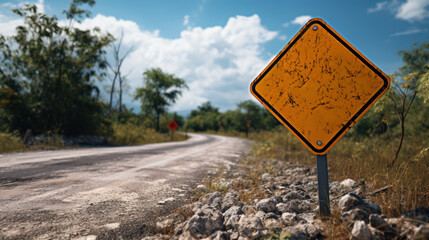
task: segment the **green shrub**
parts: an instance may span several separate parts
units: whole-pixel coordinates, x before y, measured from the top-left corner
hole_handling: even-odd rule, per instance
[[[163,142],[170,141],[171,137],[166,134],[162,134],[157,132],[153,129],[147,128],[143,126],[130,123],[120,124],[115,123],[112,127],[113,132],[110,138],[110,144],[115,145],[137,145],[141,144]],[[175,133],[174,140],[185,140],[186,138],[184,135]]]
[[[18,134],[14,133],[4,133],[0,132],[0,152],[8,152],[19,151],[26,148],[25,147],[25,146],[22,142]]]

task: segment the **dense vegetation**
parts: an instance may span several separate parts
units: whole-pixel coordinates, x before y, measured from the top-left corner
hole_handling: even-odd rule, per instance
[[[157,68],[148,70],[143,73],[144,77],[144,87],[136,89],[135,99],[141,101],[141,107],[142,113],[144,113],[146,117],[154,117],[156,124],[156,130],[159,131],[160,129],[160,120],[161,116],[167,114],[167,107],[174,103],[179,95],[181,95],[182,89],[187,87],[184,80],[173,76],[175,75],[164,73],[161,69]]]
[[[64,11],[67,23],[62,23],[54,16],[50,17],[38,11],[35,5],[25,4],[22,8],[14,9],[14,13],[23,18],[24,23],[16,28],[16,34],[8,37],[0,35],[0,116],[0,141],[2,145],[1,151],[16,151],[24,147],[19,140],[31,129],[33,135],[69,136],[94,135],[109,137],[111,144],[137,144],[170,140],[169,137],[158,132],[169,132],[163,125],[174,119],[183,126],[184,118],[175,114],[167,114],[167,107],[173,104],[186,86],[183,80],[163,72],[159,69],[150,69],[143,73],[144,87],[137,89],[135,97],[142,101],[142,114],[136,114],[132,109],[128,109],[122,103],[123,88],[126,80],[121,71],[122,63],[130,51],[120,57],[121,38],[115,45],[115,38],[110,34],[103,34],[99,29],[83,30],[73,26],[84,16],[89,16],[90,12],[81,8],[86,5],[95,5],[95,0],[72,0],[69,9]],[[105,81],[112,78],[110,90],[110,100],[107,104],[102,100],[98,82]],[[110,64],[106,59],[107,51],[113,51],[114,60]],[[119,100],[117,104],[112,103],[115,93]]]
[[[185,128],[192,131],[209,131],[232,132],[239,132],[254,131],[269,130],[278,125],[279,125],[278,121],[263,107],[252,101],[248,100],[239,103],[236,110],[230,110],[223,113],[219,112],[219,109],[211,105],[211,103],[207,102],[203,104],[196,109],[191,111],[190,116],[186,119]]]
[[[18,27],[15,35],[11,37],[0,37],[0,59],[2,63],[0,68],[1,120],[1,130],[12,129],[22,133],[31,128],[36,133],[44,133],[50,131],[66,135],[102,133],[106,124],[103,117],[103,105],[99,100],[99,89],[94,85],[95,80],[102,77],[106,64],[104,57],[106,46],[113,41],[113,37],[109,35],[96,34],[99,30],[81,30],[73,27],[72,23],[86,12],[77,8],[79,1],[75,1],[65,13],[69,22],[69,26],[61,26],[55,17],[49,17],[38,11],[36,5],[27,5],[22,9],[14,9],[15,13],[24,18],[24,25]],[[80,1],[84,3],[94,4],[94,1]]]

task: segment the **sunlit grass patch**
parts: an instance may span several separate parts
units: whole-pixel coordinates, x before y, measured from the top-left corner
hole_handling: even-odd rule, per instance
[[[155,143],[171,141],[171,136],[167,134],[158,133],[153,129],[147,128],[143,126],[130,123],[124,124],[113,124],[112,128],[113,132],[110,138],[110,143],[113,145],[135,145],[151,143]],[[184,134],[179,133],[175,133],[173,141],[180,141],[188,139]]]
[[[173,141],[182,141],[188,138],[185,134],[178,132],[174,133],[174,137],[172,140],[171,135],[157,132],[153,129],[130,123],[124,124],[113,124],[111,133],[109,137],[109,144],[114,145],[135,145]],[[57,134],[48,134],[41,136],[33,136],[30,141],[31,145],[24,145],[21,136],[17,133],[4,133],[0,132],[0,152],[16,152],[23,151],[46,150],[53,150],[57,149],[72,148],[64,144],[62,137]]]
[[[18,134],[12,133],[1,133],[0,131],[0,152],[7,152],[22,151],[24,148],[25,150],[25,146],[22,142]]]

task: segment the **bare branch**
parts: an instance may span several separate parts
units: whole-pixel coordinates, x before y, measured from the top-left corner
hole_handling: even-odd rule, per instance
[[[390,95],[389,96],[389,97],[394,105],[395,112],[400,122],[401,120],[402,122],[402,117],[400,115],[398,111],[398,107],[399,108],[397,103],[395,99],[394,100],[394,96]]]
[[[406,117],[414,100],[417,93],[417,91],[414,91],[414,95],[412,97],[412,99],[411,99],[406,111],[404,115],[404,119]]]
[[[110,108],[111,110],[113,104],[112,102],[113,96],[116,80],[117,78],[119,81],[119,99],[117,104],[119,107],[119,111],[123,110],[122,109],[122,98],[124,81],[126,76],[124,77],[121,72],[122,65],[127,56],[134,50],[134,46],[127,50],[127,51],[124,55],[120,56],[120,52],[123,40],[124,35],[123,31],[121,31],[121,35],[119,39],[117,44],[112,44],[113,49],[114,61],[114,65],[108,64],[109,68],[110,68],[114,75],[114,79],[112,83],[112,87],[110,99],[111,100],[110,104]]]

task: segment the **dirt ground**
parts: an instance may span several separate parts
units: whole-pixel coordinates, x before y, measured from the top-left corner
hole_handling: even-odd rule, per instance
[[[132,147],[98,148],[21,153],[0,155],[0,239],[139,239],[148,234],[153,226],[153,219],[160,214],[168,214],[172,209],[185,203],[188,198],[187,193],[196,186],[204,175],[217,170],[219,165],[231,165],[241,157],[250,151],[249,143],[243,139],[219,136],[191,134],[189,141],[159,144],[152,144]]]

